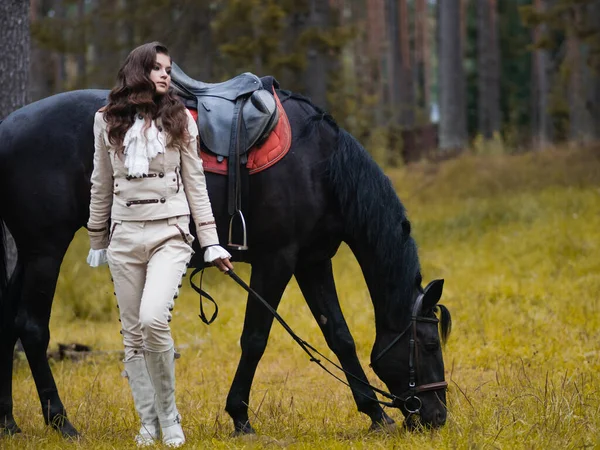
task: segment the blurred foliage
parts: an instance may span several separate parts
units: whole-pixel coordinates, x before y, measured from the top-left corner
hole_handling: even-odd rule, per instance
[[[551,118],[554,142],[562,142],[568,140],[571,124],[571,105],[569,105],[569,95],[573,88],[570,84],[572,71],[577,70],[573,65],[573,61],[569,58],[567,41],[570,37],[576,41],[577,51],[585,55],[583,65],[591,69],[592,77],[597,84],[600,73],[600,26],[597,22],[600,17],[600,3],[596,0],[558,0],[551,2],[547,2],[544,10],[538,10],[532,5],[521,6],[520,11],[523,22],[528,26],[532,28],[541,26],[542,33],[536,42],[532,43],[531,48],[548,51],[553,71],[548,102],[548,112]],[[600,112],[600,105],[593,105],[588,97],[585,108],[589,110],[596,109],[595,116]],[[583,86],[584,91],[590,87]],[[595,102],[600,101],[596,97]]]
[[[321,102],[339,123],[364,143],[369,143],[377,132],[391,155],[402,155],[403,141],[395,138],[400,133],[389,124],[394,108],[388,97],[389,80],[387,38],[380,45],[381,54],[370,54],[373,27],[367,10],[377,3],[364,0],[329,1],[330,12],[325,26],[311,22],[316,0],[122,0],[39,0],[31,27],[34,44],[47,54],[36,66],[40,85],[34,89],[34,99],[75,88],[110,88],[114,82],[117,70],[130,50],[141,43],[158,40],[169,47],[176,63],[193,78],[214,82],[230,78],[243,71],[275,76],[283,88],[305,94],[309,93],[311,51],[324,55],[327,95]],[[555,0],[545,12],[535,11],[530,0],[496,1],[499,25],[501,137],[508,152],[528,147],[531,141],[534,88],[532,74],[532,51],[543,48],[549,52],[552,65],[548,106],[555,141],[568,139],[573,105],[569,103],[569,82],[572,69],[566,59],[565,42],[567,36],[573,36],[580,45],[585,64],[594,71],[596,79],[600,76],[600,27],[592,21],[598,14],[588,14],[594,7],[599,8],[597,0]],[[477,39],[476,2],[470,1],[466,10],[465,59],[469,135],[476,140],[478,132]],[[427,31],[430,45],[430,98],[437,102],[439,84],[435,3],[428,3]],[[415,2],[408,0],[411,23],[409,48],[415,52]],[[425,107],[415,104],[416,125],[426,124],[431,120]],[[545,25],[545,32],[537,42],[532,42],[533,26]],[[600,115],[600,97],[593,101],[596,116]],[[374,153],[382,151],[368,148]]]

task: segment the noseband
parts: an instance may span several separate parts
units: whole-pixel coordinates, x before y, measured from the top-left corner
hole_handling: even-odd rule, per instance
[[[417,298],[414,305],[410,323],[405,329],[372,360],[371,367],[387,353],[392,348],[410,331],[411,335],[409,341],[409,378],[408,389],[393,399],[394,406],[399,407],[402,405],[397,403],[402,402],[406,410],[410,414],[418,414],[422,406],[422,402],[417,394],[424,392],[447,389],[448,383],[444,381],[429,383],[420,385],[416,385],[418,364],[417,339],[417,323],[432,323],[437,325],[440,321],[436,318],[424,317],[420,315],[424,293],[420,293]]]

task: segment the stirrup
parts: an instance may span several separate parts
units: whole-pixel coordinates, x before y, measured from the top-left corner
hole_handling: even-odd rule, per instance
[[[234,250],[239,250],[241,251],[248,250],[246,224],[244,216],[241,210],[237,209],[233,214],[230,219],[229,228],[228,247]],[[242,228],[243,244],[237,244],[232,242],[232,234],[234,219],[239,216]]]

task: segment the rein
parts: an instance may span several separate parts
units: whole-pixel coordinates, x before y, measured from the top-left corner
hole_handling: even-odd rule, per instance
[[[414,308],[411,323],[385,348],[379,354],[370,365],[376,362],[386,353],[412,328],[413,332],[410,341],[409,376],[409,388],[402,394],[398,396],[374,386],[350,372],[331,360],[306,341],[297,335],[273,307],[261,296],[249,286],[232,270],[225,272],[251,296],[262,303],[295,341],[310,356],[310,361],[314,362],[330,375],[342,383],[350,387],[349,383],[335,374],[325,366],[318,356],[345,374],[383,396],[392,401],[382,401],[377,398],[366,397],[384,406],[397,407],[402,403],[409,414],[418,414],[422,406],[422,402],[416,394],[433,390],[446,389],[447,385],[446,381],[439,382],[416,386],[416,369],[415,365],[416,353],[416,322],[422,322],[439,323],[438,319],[429,318],[417,316],[418,309]],[[211,318],[207,320],[202,307],[202,297],[204,296],[216,305],[215,301],[204,291],[192,283],[192,277],[203,269],[195,269],[190,278],[191,285],[200,295],[200,318],[209,325],[216,317],[217,309]],[[420,306],[424,294],[420,294],[415,305]]]

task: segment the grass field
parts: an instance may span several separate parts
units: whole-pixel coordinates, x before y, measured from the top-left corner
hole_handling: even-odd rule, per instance
[[[537,449],[600,448],[600,148],[589,150],[569,150],[512,156],[486,157],[467,156],[440,164],[426,163],[388,172],[409,212],[419,247],[425,282],[438,277],[446,280],[443,302],[453,313],[453,332],[444,354],[449,384],[447,425],[438,431],[415,434],[399,431],[395,434],[368,433],[369,419],[356,411],[349,389],[327,376],[306,357],[279,325],[275,323],[267,351],[259,366],[251,396],[251,419],[259,434],[252,438],[229,438],[232,424],[224,409],[225,399],[237,364],[245,301],[242,289],[212,268],[206,278],[208,291],[221,303],[220,317],[207,328],[197,317],[198,298],[185,281],[171,324],[182,358],[177,362],[178,402],[190,448],[466,448]],[[108,270],[93,270],[85,265],[87,235],[80,231],[70,249],[62,268],[51,320],[51,351],[60,343],[78,342],[91,345],[97,353],[83,361],[52,362],[55,378],[72,422],[85,437],[70,446],[43,425],[39,402],[26,360],[16,360],[14,383],[15,417],[24,433],[0,442],[0,449],[77,448],[132,448],[137,421],[126,381],[121,375],[119,323]],[[333,262],[344,313],[355,338],[359,355],[372,382],[379,383],[367,364],[374,337],[372,308],[359,268],[349,250],[343,246]],[[285,293],[280,312],[297,332],[326,353],[326,345],[294,282]],[[237,270],[247,281],[250,270],[238,263]],[[402,420],[399,411],[387,410],[398,421]]]

